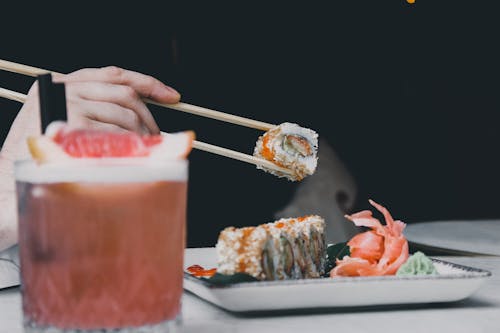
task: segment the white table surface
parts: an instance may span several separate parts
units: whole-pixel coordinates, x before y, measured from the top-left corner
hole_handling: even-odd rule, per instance
[[[449,221],[440,221],[415,223],[407,225],[404,232],[407,239],[411,242],[430,247],[447,249],[453,251],[466,252],[487,255],[495,255],[500,256],[500,220],[451,220]],[[460,255],[460,253],[455,254]]]
[[[355,309],[329,309],[317,311],[303,311],[283,313],[271,313],[249,316],[235,315],[215,307],[191,294],[185,293],[183,297],[183,332],[203,333],[218,332],[323,332],[337,332],[341,333],[360,332],[408,333],[415,332],[458,332],[500,332],[500,257],[443,257],[444,260],[491,271],[493,275],[472,297],[460,302],[448,304],[430,304],[414,306],[395,306],[387,308]],[[21,298],[19,288],[0,290],[0,333],[22,333],[21,318]]]

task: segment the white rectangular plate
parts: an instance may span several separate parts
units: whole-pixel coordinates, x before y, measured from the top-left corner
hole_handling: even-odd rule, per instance
[[[399,277],[395,276],[373,277],[359,277],[331,279],[329,278],[277,281],[246,282],[225,286],[215,286],[201,279],[193,277],[186,273],[184,279],[184,288],[197,296],[225,309],[233,312],[335,307],[346,307],[443,302],[450,302],[464,299],[472,295],[491,274],[487,271],[455,264],[433,259],[436,268],[440,274],[435,276]],[[207,268],[216,268],[216,254],[214,248],[194,248],[185,250],[185,268],[197,264]]]

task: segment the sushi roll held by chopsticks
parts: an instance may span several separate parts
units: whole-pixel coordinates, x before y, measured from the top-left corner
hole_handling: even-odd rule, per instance
[[[299,181],[309,175],[312,175],[315,171],[317,164],[318,134],[313,130],[291,123],[283,123],[271,129],[258,138],[254,152],[254,156],[268,160],[281,167],[288,168],[294,172],[291,174],[285,174],[278,171],[268,169],[262,166],[256,166],[258,168],[275,175],[279,177],[285,177],[292,181]]]

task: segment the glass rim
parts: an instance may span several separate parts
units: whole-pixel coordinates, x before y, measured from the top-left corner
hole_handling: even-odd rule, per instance
[[[83,158],[55,163],[48,163],[40,164],[32,160],[19,160],[14,162],[14,172],[15,180],[36,183],[80,182],[90,182],[94,183],[111,182],[142,182],[165,181],[186,181],[188,177],[188,168],[189,162],[187,159],[171,160],[165,160],[146,158],[115,158],[95,159]]]

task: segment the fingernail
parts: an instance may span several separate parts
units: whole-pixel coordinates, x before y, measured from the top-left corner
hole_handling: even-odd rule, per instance
[[[179,92],[177,91],[173,88],[169,86],[165,86],[167,89],[168,90],[172,93],[180,96]]]
[[[179,99],[180,99],[180,94],[174,89],[168,86],[164,85],[157,85],[154,89],[153,93],[151,95],[152,98],[159,101],[160,102],[165,102],[170,103],[174,102]]]

